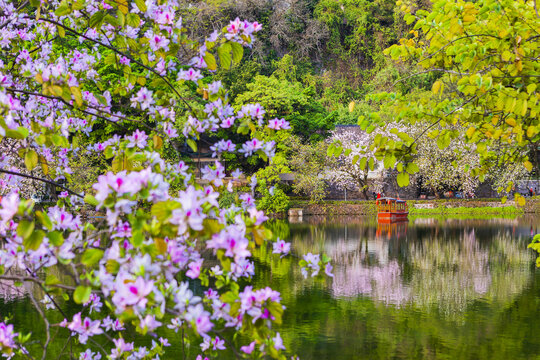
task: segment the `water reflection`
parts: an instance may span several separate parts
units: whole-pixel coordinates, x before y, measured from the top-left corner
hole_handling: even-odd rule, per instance
[[[0,299],[7,301],[11,301],[23,299],[27,294],[28,290],[27,287],[27,283],[22,286],[17,286],[14,281],[6,280],[0,280]]]
[[[283,324],[279,330],[291,354],[298,354],[303,360],[316,359],[348,360],[353,359],[534,359],[540,354],[540,321],[540,271],[534,270],[534,253],[527,249],[531,231],[540,232],[540,219],[536,217],[513,219],[470,219],[416,218],[407,223],[379,228],[375,217],[306,218],[294,225],[281,220],[271,224],[274,234],[293,243],[293,251],[299,254],[310,252],[325,252],[335,260],[334,280],[303,279],[297,265],[298,259],[288,257],[279,262],[267,247],[255,252],[259,271],[253,282],[254,288],[269,286],[281,292],[286,309]],[[0,315],[13,314],[17,331],[43,333],[43,323],[33,309],[28,296],[30,290],[39,302],[43,293],[35,286],[15,287],[13,283],[0,283]],[[180,336],[167,328],[166,333],[173,345],[162,359],[183,359]],[[188,347],[186,359],[194,360],[200,351],[198,346]],[[55,341],[50,354],[62,354],[63,341]],[[66,302],[65,307],[70,316],[79,310],[78,306]],[[234,353],[219,353],[219,359],[235,359]],[[63,281],[70,281],[64,270],[54,274]],[[63,317],[49,313],[51,323],[60,322]],[[48,355],[51,359],[70,359],[66,356]],[[123,335],[130,337],[138,336],[134,331]],[[69,334],[65,332],[57,336],[67,339]]]
[[[290,237],[294,247],[299,253],[312,252],[326,252],[334,261],[334,279],[327,285],[334,298],[350,298],[365,296],[384,304],[400,307],[407,303],[426,309],[432,308],[449,316],[462,311],[473,301],[480,299],[501,302],[508,302],[522,291],[532,276],[530,265],[534,256],[526,247],[528,239],[526,228],[518,225],[518,219],[469,220],[465,219],[415,219],[409,223],[378,224],[371,220],[360,221],[351,219],[308,219],[303,224],[290,224]]]

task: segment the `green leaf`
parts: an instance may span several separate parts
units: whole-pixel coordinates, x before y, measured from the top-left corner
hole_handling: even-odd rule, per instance
[[[64,242],[64,238],[61,232],[59,231],[53,231],[48,233],[47,234],[47,239],[48,237],[50,243],[57,247],[61,246]]]
[[[217,63],[215,58],[214,55],[207,51],[203,58],[207,65],[208,69],[212,71],[217,69]]]
[[[30,171],[34,169],[38,163],[38,156],[36,152],[34,150],[30,149],[27,152],[26,150],[25,158],[24,160],[26,168]]]
[[[186,139],[187,143],[193,151],[193,152],[197,152],[197,146],[196,142],[192,139]]]
[[[131,243],[136,247],[140,247],[142,244],[144,240],[144,236],[142,232],[143,231],[134,231],[132,235],[132,238]]]
[[[176,209],[181,207],[181,204],[175,201],[162,201],[164,202],[159,202],[152,205],[151,210],[151,215],[161,222],[165,222],[172,214],[172,210]]]
[[[364,157],[360,159],[359,167],[361,170],[365,170],[365,169],[367,165],[367,158]]]
[[[133,164],[132,162],[125,153],[121,153],[121,154],[115,157],[112,162],[112,168],[113,172],[117,173],[124,170],[132,170],[133,168]]]
[[[129,9],[128,6],[128,1],[126,0],[117,0],[116,2],[118,5],[118,9],[121,11],[119,12],[125,15],[128,14]]]
[[[231,54],[232,48],[230,44],[231,43],[226,42],[219,46],[217,50],[218,51],[218,55],[220,59],[220,63],[221,65],[225,70],[230,69],[231,65],[232,58]]]
[[[65,35],[65,30],[62,26],[58,26],[56,27],[57,29],[58,34],[61,38],[65,38],[66,34]]]
[[[274,318],[274,322],[277,324],[281,324],[282,322],[283,306],[279,303],[272,301],[268,304],[267,308],[268,310]]]
[[[517,202],[519,206],[525,206],[526,202],[526,199],[522,196],[517,196],[515,197]]]
[[[48,286],[58,284],[60,284],[60,280],[53,274],[47,274],[45,281],[45,285]]]
[[[449,146],[451,140],[450,135],[449,133],[444,133],[439,136],[437,140],[437,146],[442,150]]]
[[[419,172],[420,169],[416,163],[408,163],[406,167],[406,171],[410,174],[414,174],[418,172]]]
[[[24,220],[20,222],[19,223],[17,227],[17,234],[24,239],[27,239],[32,233],[34,229],[36,223]]]
[[[397,176],[397,182],[400,187],[405,187],[409,185],[410,181],[410,177],[408,173],[404,172],[403,173],[399,173]]]
[[[37,250],[40,246],[45,236],[45,232],[41,230],[36,230],[26,239],[23,242],[24,247],[28,250]]]
[[[86,196],[85,194],[84,201],[85,203],[91,205],[96,206],[100,203],[98,201],[93,195],[87,194]]]
[[[332,144],[330,144],[327,149],[327,156],[330,157],[332,156],[335,148],[336,147]]]
[[[35,213],[36,217],[40,222],[43,226],[49,230],[52,230],[53,226],[52,222],[48,215],[39,210],[38,209]]]
[[[103,250],[91,248],[85,251],[82,257],[81,262],[83,264],[87,266],[87,267],[91,267],[93,266],[100,261],[104,254]]]
[[[29,134],[29,131],[26,129],[22,127],[20,127],[16,129],[6,129],[6,137],[11,138],[17,139],[21,140],[26,138]]]
[[[147,10],[147,8],[144,0],[135,0],[135,3],[136,5],[142,13],[145,13]]]
[[[132,13],[128,13],[126,17],[126,25],[135,28],[139,27],[140,23],[140,17],[136,14]]]
[[[64,16],[70,14],[72,11],[70,7],[66,2],[62,2],[56,9],[54,13],[57,16]]]
[[[232,59],[234,63],[234,64],[238,64],[241,60],[243,56],[244,51],[244,47],[239,43],[235,42],[231,42],[232,52]]]
[[[73,95],[73,99],[74,97],[76,103],[79,107],[83,105],[82,91],[77,87],[73,86],[71,88],[70,86],[71,94]]]
[[[163,139],[159,136],[156,133],[155,135],[154,133],[153,138],[154,149],[158,150],[162,148],[163,144]]]
[[[91,287],[85,286],[77,286],[73,294],[73,298],[74,302],[78,304],[82,304],[87,303],[89,299],[91,294]]]
[[[385,168],[393,168],[396,162],[396,158],[394,155],[390,154],[386,154],[383,161],[383,164]]]

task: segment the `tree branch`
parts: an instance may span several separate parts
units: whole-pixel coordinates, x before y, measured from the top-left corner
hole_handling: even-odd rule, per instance
[[[45,360],[47,355],[47,350],[50,340],[50,326],[49,322],[35,298],[32,292],[33,291],[29,291],[29,296],[34,306],[43,320],[45,324],[45,329],[46,339],[45,343],[43,347],[43,351],[42,360]]]
[[[141,62],[130,55],[126,53],[120,51],[116,48],[112,46],[106,44],[98,40],[93,39],[57,21],[45,18],[41,18],[37,19],[32,16],[26,16],[26,18],[38,21],[45,21],[60,27],[70,32],[87,40],[95,43],[105,47],[110,50],[129,59],[135,63],[156,75],[162,79],[173,91],[179,98],[187,107],[193,114],[193,110],[191,106],[169,81],[168,79],[157,72],[157,71],[150,67],[145,65]]]
[[[0,169],[0,173],[4,173],[16,176],[24,177],[39,181],[55,186],[59,187],[65,190],[71,194],[77,196],[82,199],[84,199],[84,196],[75,192],[64,186],[57,183],[56,182],[30,175],[16,172],[8,170],[2,169]]]

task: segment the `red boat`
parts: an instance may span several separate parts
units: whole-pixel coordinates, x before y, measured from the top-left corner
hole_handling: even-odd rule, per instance
[[[390,198],[381,198],[377,199],[376,203],[378,211],[378,222],[387,223],[397,222],[402,221],[408,221],[408,207],[406,202],[402,200]]]

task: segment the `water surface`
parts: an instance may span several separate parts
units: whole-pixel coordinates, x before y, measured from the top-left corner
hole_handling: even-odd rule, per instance
[[[540,220],[537,216],[507,219],[412,218],[408,223],[378,225],[375,218],[321,218],[311,217],[299,222],[275,221],[270,224],[274,234],[293,243],[293,257],[279,261],[267,249],[258,250],[255,256],[259,272],[253,282],[254,287],[270,286],[279,291],[287,308],[280,331],[290,352],[306,359],[539,359],[540,352],[540,271],[534,268],[534,253],[526,247],[533,233],[540,232]],[[9,284],[0,284],[0,316],[14,315],[12,320],[17,330],[31,331],[38,335],[44,327],[27,297],[28,291],[40,293],[30,286],[15,288]],[[297,265],[299,254],[325,252],[334,260],[334,279],[311,278],[304,280]],[[183,359],[179,336],[171,331],[165,331],[173,344],[165,359]],[[69,358],[69,352],[62,347],[67,341],[56,341],[51,350],[52,358]],[[195,358],[199,347],[195,344],[187,350],[187,359]],[[68,302],[65,306],[69,315],[79,310]],[[220,353],[219,359],[235,358],[231,352]],[[132,330],[124,334],[127,339],[137,336]],[[52,322],[61,320],[61,316],[49,314]],[[57,336],[63,340],[69,336],[61,332]]]
[[[534,268],[534,255],[527,247],[532,233],[540,232],[540,220],[536,217],[524,217],[517,219],[495,219],[415,218],[406,223],[379,225],[371,218],[308,218],[288,226],[276,222],[274,226],[281,236],[292,240],[295,252],[326,252],[335,262],[334,279],[327,281],[309,280],[303,281],[297,268],[283,269],[281,277],[258,279],[261,284],[267,281],[282,293],[287,307],[283,330],[289,348],[305,359],[535,359],[540,355],[540,272]],[[280,267],[266,256],[268,267]]]

